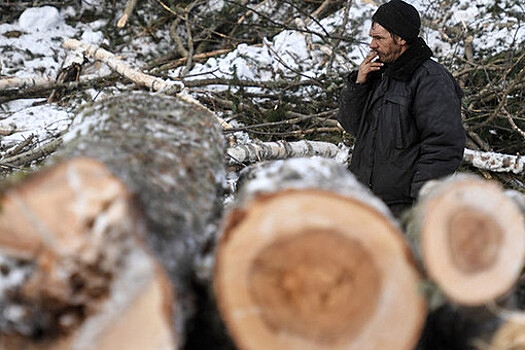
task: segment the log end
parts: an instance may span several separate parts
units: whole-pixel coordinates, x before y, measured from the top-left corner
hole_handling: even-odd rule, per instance
[[[19,348],[38,349],[114,349],[116,344],[127,344],[126,349],[173,348],[176,342],[171,321],[171,307],[172,291],[163,272],[138,238],[146,229],[142,218],[129,191],[120,180],[111,174],[102,163],[88,158],[76,158],[32,175],[6,191],[0,199],[0,268],[2,272],[0,279],[0,333],[2,337],[1,347],[7,349]]]
[[[429,275],[440,287],[447,296],[460,304],[472,306],[481,305],[502,295],[509,290],[518,278],[525,256],[525,227],[522,214],[513,201],[506,196],[496,184],[469,177],[452,182],[447,186],[441,186],[439,193],[428,199],[419,210],[423,212],[424,219],[421,226],[421,244],[424,263]]]
[[[407,248],[399,231],[375,210],[363,203],[320,190],[291,190],[258,197],[243,209],[243,215],[234,214],[219,245],[216,272],[216,292],[220,311],[237,345],[242,349],[266,348],[271,349],[309,348],[324,349],[411,349],[416,342],[426,313],[424,300],[418,291],[419,277],[409,258]]]

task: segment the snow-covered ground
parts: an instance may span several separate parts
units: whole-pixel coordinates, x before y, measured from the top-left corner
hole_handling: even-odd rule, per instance
[[[319,78],[326,74],[341,74],[357,66],[368,51],[367,43],[371,16],[377,7],[370,1],[358,0],[353,2],[345,32],[353,35],[354,43],[341,42],[332,66],[323,63],[332,50],[321,36],[297,31],[284,30],[273,38],[265,38],[262,45],[239,44],[234,51],[198,64],[186,75],[186,79],[203,79],[216,77],[266,81],[296,78],[304,79]],[[14,77],[48,77],[54,79],[60,70],[67,53],[60,45],[66,38],[75,37],[87,43],[98,45],[109,42],[102,31],[108,20],[98,19],[88,23],[78,22],[73,26],[66,23],[66,19],[74,14],[74,8],[59,9],[49,6],[26,9],[15,23],[0,24],[0,50],[1,78]],[[468,33],[473,35],[473,42],[476,52],[500,51],[525,41],[525,27],[516,19],[525,12],[525,5],[515,1],[478,0],[474,1],[460,0],[438,12],[441,2],[427,0],[412,1],[426,19],[421,34],[435,51],[437,60],[442,61],[455,55],[462,55],[462,45],[458,45],[454,33]],[[33,133],[40,140],[67,129],[79,105],[50,104],[34,105],[44,99],[11,101],[0,105],[0,130],[16,127],[15,132],[0,139],[0,149],[23,140]],[[143,36],[129,38],[128,43],[118,54],[127,63],[138,68],[146,64],[144,57],[151,57],[160,46],[164,50],[173,44],[166,31],[162,41],[155,43]],[[305,23],[298,20],[296,24],[317,33],[334,32],[343,22],[345,12],[341,11],[317,23],[313,21]],[[83,71],[93,77],[109,75],[110,69],[104,65],[90,64]],[[168,72],[170,77],[179,78],[183,67]],[[100,91],[91,90],[88,95],[92,98],[104,98]],[[221,1],[214,1],[214,9],[218,9],[225,4]],[[227,88],[219,85],[207,88],[222,89]],[[86,6],[97,6],[91,2],[86,1]],[[450,31],[450,28],[458,28],[458,32]],[[260,88],[249,88],[256,91]]]

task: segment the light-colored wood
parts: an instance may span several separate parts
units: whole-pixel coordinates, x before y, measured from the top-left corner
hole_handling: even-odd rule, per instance
[[[37,171],[29,178],[21,177],[19,184],[2,183],[7,198],[0,214],[0,271],[4,269],[1,252],[10,253],[11,265],[17,267],[16,261],[29,261],[37,255],[38,264],[46,273],[37,274],[23,290],[30,294],[31,299],[23,294],[25,309],[35,311],[20,319],[19,307],[0,314],[0,334],[17,334],[26,342],[37,337],[52,340],[53,346],[75,331],[75,340],[84,339],[84,348],[111,348],[115,342],[126,344],[126,340],[140,349],[150,349],[170,344],[169,348],[183,347],[186,340],[208,336],[210,327],[202,327],[197,323],[204,319],[210,325],[218,319],[216,313],[207,319],[207,310],[200,310],[208,296],[196,291],[198,284],[203,290],[211,271],[207,266],[222,206],[220,187],[225,175],[222,133],[212,114],[193,103],[159,94],[136,92],[106,98],[83,108],[76,116],[59,150],[46,161],[48,166],[55,164],[59,170]],[[135,245],[154,255],[155,263],[145,270],[146,264],[134,258],[129,260],[130,269],[124,258],[135,251]],[[110,300],[116,290],[111,287],[129,271],[142,272],[121,289],[120,297]],[[0,303],[5,302],[5,287],[20,290],[11,279],[3,280],[0,272]],[[162,279],[154,278],[157,262],[166,274],[171,287],[162,287]],[[72,279],[68,273],[54,273],[56,265],[86,273]],[[94,241],[97,245],[84,247],[85,230],[95,230]],[[122,247],[100,232],[106,228],[125,242]],[[90,269],[111,262],[117,266],[109,272]],[[25,263],[16,271],[21,278],[32,271]],[[52,317],[42,325],[42,318],[68,311],[64,319]],[[158,294],[165,289],[177,297],[170,297]],[[78,282],[91,292],[78,292]],[[135,338],[118,339],[129,331]],[[148,323],[137,326],[137,320]],[[127,294],[129,300],[122,304]]]
[[[525,172],[525,160],[522,156],[518,155],[500,154],[502,153],[476,151],[467,148],[464,150],[463,161],[477,168],[497,172],[511,172],[515,174],[520,174]]]
[[[12,323],[11,330],[3,329],[1,349],[114,349],[116,343],[128,349],[172,349],[176,347],[176,339],[171,322],[172,289],[165,274],[138,237],[144,234],[145,227],[140,214],[136,209],[131,194],[120,180],[110,173],[102,163],[88,158],[76,158],[25,179],[5,192],[1,200],[0,225],[0,252],[3,262],[2,293],[1,297],[3,310],[2,324],[7,317]],[[9,283],[10,273],[16,280],[16,273],[26,276]]]
[[[0,91],[12,89],[24,89],[34,87],[48,87],[52,86],[56,83],[52,78],[46,77],[22,78],[18,78],[15,77],[11,78],[4,78],[0,79]]]
[[[421,251],[425,267],[429,275],[449,298],[458,303],[471,306],[484,304],[504,294],[511,288],[518,278],[523,265],[525,254],[525,227],[523,215],[517,206],[496,183],[482,180],[471,176],[461,176],[446,180],[430,189],[427,195],[421,198],[416,210],[419,223]]]
[[[418,339],[426,313],[425,301],[418,289],[420,279],[403,236],[390,219],[364,201],[370,194],[359,196],[362,200],[317,188],[283,188],[292,181],[301,182],[298,176],[291,176],[293,168],[285,165],[295,161],[282,162],[281,171],[270,170],[277,178],[280,173],[283,179],[273,192],[261,191],[262,186],[252,185],[260,193],[249,196],[229,214],[217,250],[215,289],[218,305],[229,332],[240,349],[412,349]],[[334,163],[323,159],[326,169],[317,171],[327,177],[338,172]],[[312,176],[313,170],[303,166],[303,171]],[[310,160],[314,169],[319,160]],[[342,182],[334,177],[332,181],[336,184]],[[250,187],[248,179],[243,187]]]
[[[339,154],[344,152],[334,144],[326,142],[322,142],[302,140],[294,142],[279,141],[275,142],[264,142],[236,145],[227,149],[226,154],[227,160],[230,164],[253,163],[258,161],[276,159],[283,159],[295,157],[318,156],[329,158],[334,158]],[[348,154],[343,158],[348,158]]]

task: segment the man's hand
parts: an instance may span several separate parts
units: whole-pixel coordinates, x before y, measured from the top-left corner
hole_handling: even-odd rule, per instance
[[[365,83],[367,79],[368,74],[373,71],[378,71],[383,65],[383,63],[379,62],[372,62],[373,59],[377,56],[377,52],[373,51],[368,55],[367,55],[360,65],[359,70],[357,76],[356,83],[361,84]]]

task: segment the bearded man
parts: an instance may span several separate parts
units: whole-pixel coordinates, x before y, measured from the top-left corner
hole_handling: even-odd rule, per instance
[[[461,100],[463,92],[451,74],[441,65],[431,59],[432,51],[419,35],[421,20],[418,12],[412,5],[400,0],[393,0],[380,6],[372,17],[370,53],[362,62],[358,70],[349,74],[340,96],[338,119],[345,130],[355,136],[356,140],[349,169],[366,185],[388,205],[396,217],[416,199],[421,186],[427,181],[452,174],[461,163],[465,142],[465,135],[461,118]]]

